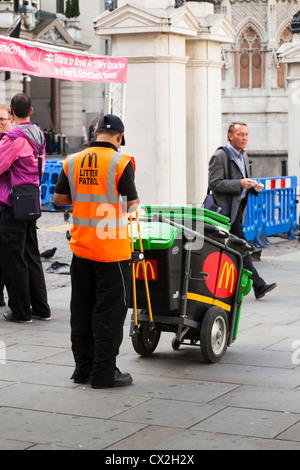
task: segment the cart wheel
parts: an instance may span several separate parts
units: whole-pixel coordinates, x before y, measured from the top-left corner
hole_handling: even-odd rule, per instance
[[[172,340],[172,347],[174,351],[175,349],[175,351],[179,349],[181,344],[179,340],[175,337]]]
[[[152,328],[147,322],[141,322],[138,329],[132,336],[132,342],[134,349],[138,354],[142,356],[146,356],[151,355],[156,348],[160,339],[161,331],[156,328]]]
[[[205,315],[202,325],[200,335],[200,340],[201,352],[206,362],[215,363],[219,361],[226,351],[229,333],[228,320],[226,313],[221,307],[213,307],[209,308]]]

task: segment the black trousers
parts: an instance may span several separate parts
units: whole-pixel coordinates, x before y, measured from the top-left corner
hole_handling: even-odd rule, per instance
[[[3,295],[4,287],[5,287],[3,274],[2,271],[1,264],[0,267],[0,297],[2,293]]]
[[[11,207],[2,204],[0,223],[0,260],[4,281],[8,294],[8,304],[14,316],[19,320],[30,320],[33,314],[46,317],[50,316],[50,309],[47,300],[47,293],[43,269],[39,252],[36,227],[36,222],[19,222],[14,220]]]
[[[74,255],[72,260],[71,271],[72,292],[71,297],[71,334],[72,350],[76,366],[74,374],[84,378],[91,377],[91,383],[106,386],[113,386],[116,363],[116,357],[119,353],[119,348],[123,339],[123,328],[129,301],[131,282],[131,260],[108,263],[104,263],[81,258]]]
[[[253,264],[253,263],[249,254],[247,254],[243,259],[243,267],[248,270],[252,272],[252,275],[248,277],[253,280],[253,287],[254,291],[259,289],[265,285],[265,282],[259,275]],[[235,221],[231,225],[230,233],[242,239],[246,240],[246,238],[243,229],[242,220],[242,216],[244,208],[243,200],[239,208]]]

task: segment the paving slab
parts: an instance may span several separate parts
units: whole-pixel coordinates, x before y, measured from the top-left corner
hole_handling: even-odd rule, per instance
[[[1,423],[5,423],[5,435],[7,440],[14,440],[41,444],[67,447],[71,449],[80,449],[85,450],[102,449],[121,439],[132,434],[145,426],[137,423],[127,423],[102,419],[83,417],[85,416],[72,416],[65,414],[61,414],[50,412],[42,412],[5,407],[0,409],[0,417]]]
[[[0,397],[1,405],[7,407],[21,408],[34,411],[42,411],[74,416],[81,416],[107,419],[115,417],[127,410],[149,400],[146,397],[119,395],[117,401],[112,400],[112,396],[107,390],[100,393],[93,389],[87,390],[85,387],[66,389],[60,387],[41,385],[20,383],[0,389]],[[218,405],[212,405],[218,407]]]
[[[122,451],[130,449],[135,449],[139,451],[148,450],[152,453],[153,449],[164,452],[171,451],[178,453],[178,451],[184,451],[188,454],[197,454],[197,451],[238,450],[300,450],[300,443],[285,440],[273,439],[256,438],[240,435],[234,435],[203,431],[190,430],[162,427],[150,427],[150,426],[107,448],[106,450],[113,451]],[[203,458],[200,453],[200,460]]]
[[[134,422],[154,425],[181,428],[189,428],[200,421],[218,412],[221,408],[214,405],[203,405],[196,402],[187,402],[183,401],[159,399],[152,399],[129,410],[117,415],[114,419],[119,421]]]
[[[252,386],[245,386],[247,385],[236,388],[236,389],[221,397],[214,400],[213,403],[223,406],[238,407],[252,409],[274,411],[279,411],[283,413],[291,413],[300,414],[300,389],[294,389],[290,390],[272,387]]]
[[[206,365],[206,364],[199,368],[198,364],[191,363],[186,367],[181,367],[172,372],[166,374],[168,377],[198,380],[205,381],[203,380],[222,382],[234,384],[250,384],[279,387],[288,388],[295,388],[300,385],[300,370],[295,369],[291,370],[287,368],[261,367],[249,365],[229,364],[222,363]]]
[[[300,416],[287,413],[283,414],[279,412],[274,412],[262,410],[245,409],[228,407],[228,408],[222,410],[199,424],[195,425],[192,429],[227,434],[267,438],[274,438],[280,434],[284,430],[299,422]]]

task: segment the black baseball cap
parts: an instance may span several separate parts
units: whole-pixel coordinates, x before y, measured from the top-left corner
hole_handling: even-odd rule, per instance
[[[125,128],[123,123],[121,119],[118,116],[110,114],[106,114],[106,115],[102,117],[99,121],[97,129],[111,129],[117,131],[122,134],[123,134],[122,137],[121,146],[125,146],[125,141],[124,132]]]

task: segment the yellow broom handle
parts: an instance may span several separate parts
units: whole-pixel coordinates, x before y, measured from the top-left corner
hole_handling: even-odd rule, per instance
[[[149,314],[149,318],[151,323],[153,323],[153,318],[151,304],[149,290],[147,276],[147,272],[145,258],[143,257],[142,263],[144,275],[145,284],[147,299]],[[138,229],[139,238],[140,250],[143,254],[144,253],[143,248],[141,233],[139,220],[138,211],[136,211],[136,217]]]
[[[134,324],[136,327],[138,323],[137,320],[137,308],[136,289],[136,284],[135,269],[135,265],[132,261],[132,270],[133,290],[133,295],[134,315]],[[132,253],[134,252],[133,239],[133,229],[132,224],[133,226],[132,218],[132,214],[130,214],[130,227],[131,245],[131,249]]]

